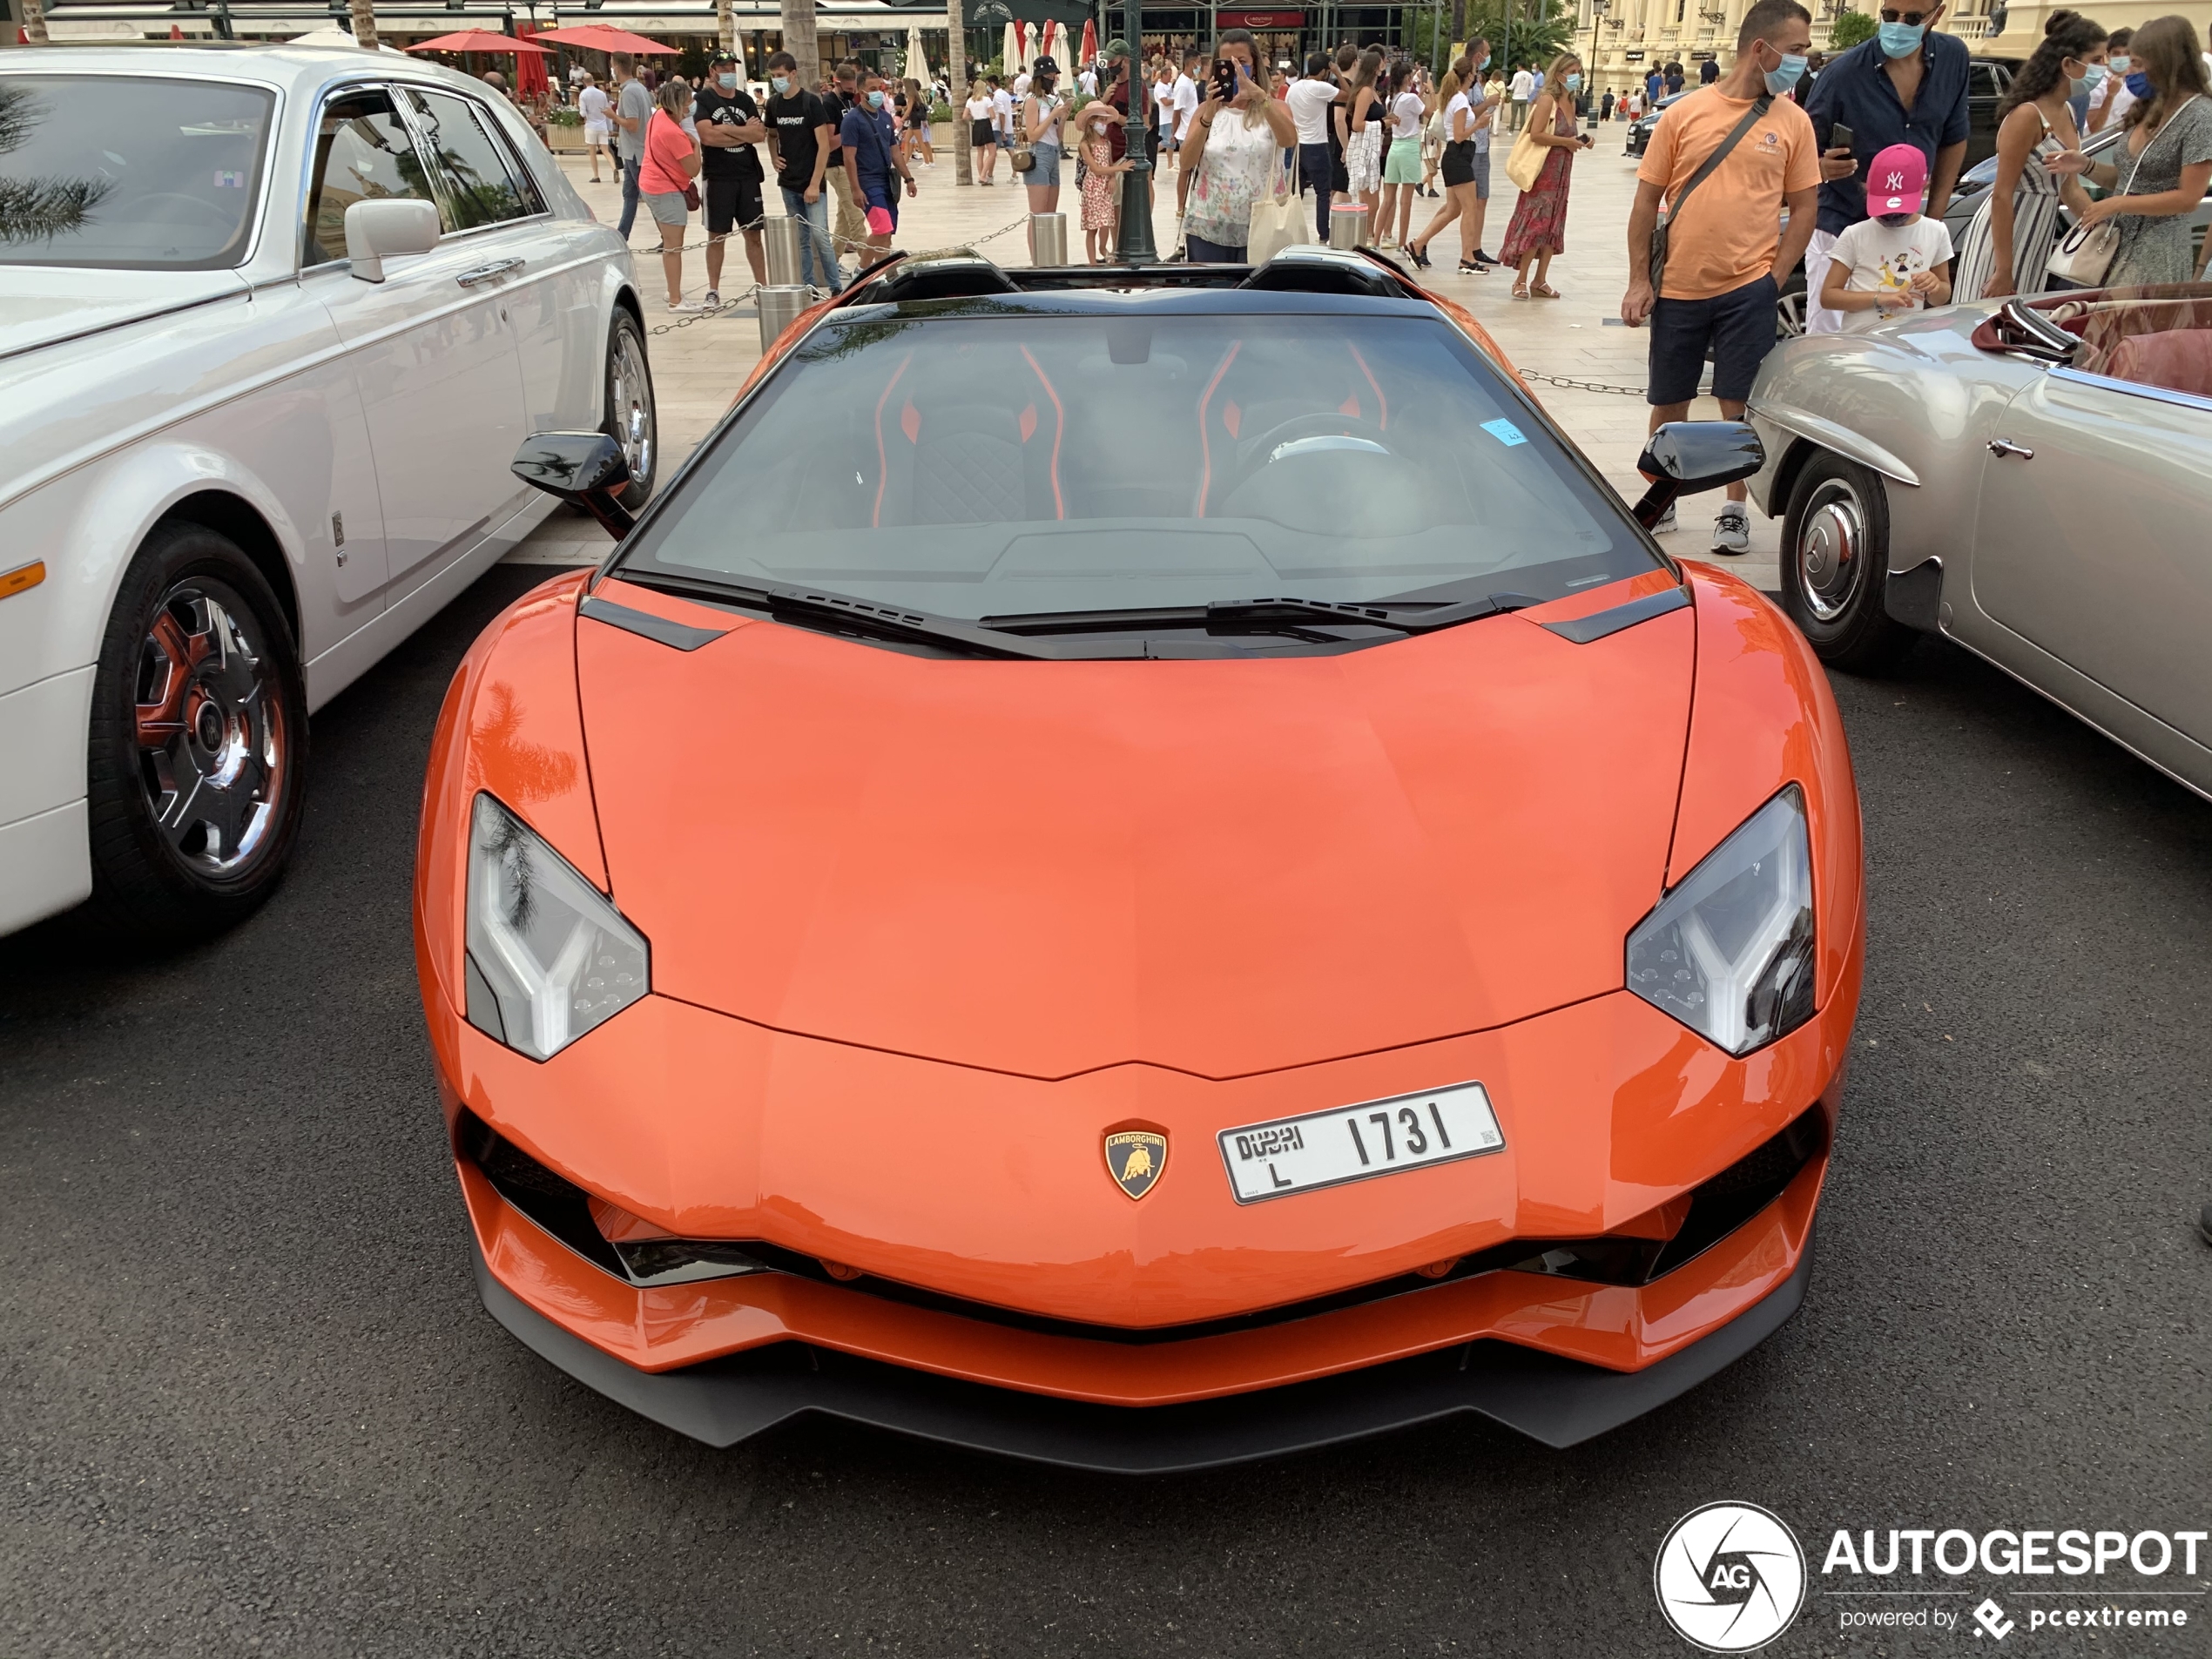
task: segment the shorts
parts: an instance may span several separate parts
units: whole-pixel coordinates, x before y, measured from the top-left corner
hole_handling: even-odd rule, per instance
[[[611,143],[613,129],[610,125],[587,123],[584,129],[584,134],[587,143],[605,145]]]
[[[871,236],[886,236],[896,232],[899,219],[897,186],[890,182],[863,179],[861,193],[865,203],[865,218],[868,233]]]
[[[734,227],[759,228],[763,215],[762,180],[747,178],[711,178],[701,180],[706,228],[710,236],[727,235]]]
[[[975,119],[971,124],[971,147],[978,149],[995,145],[997,142],[997,130],[992,122],[987,119]]]
[[[657,224],[682,226],[688,223],[689,210],[684,194],[679,192],[640,192],[640,199]]]
[[[1420,183],[1422,171],[1420,150],[1416,137],[1393,137],[1383,165],[1382,182],[1392,185],[1416,185]]]
[[[1714,361],[1713,396],[1737,401],[1747,399],[1760,365],[1777,343],[1777,287],[1770,273],[1722,295],[1703,300],[1659,298],[1649,318],[1649,402],[1655,406],[1684,403],[1695,398],[1709,347]]]
[[[1062,152],[1056,145],[1034,144],[1031,152],[1034,160],[1033,168],[1018,176],[1022,183],[1031,188],[1058,187],[1061,182]]]
[[[1474,138],[1448,142],[1444,148],[1441,162],[1441,179],[1447,189],[1472,185],[1475,185],[1478,200],[1487,200],[1490,195],[1490,152],[1487,148],[1479,148]]]

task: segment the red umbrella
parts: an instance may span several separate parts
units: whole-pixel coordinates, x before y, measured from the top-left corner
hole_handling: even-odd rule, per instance
[[[1086,66],[1096,61],[1099,51],[1095,20],[1085,19],[1080,50],[1080,62]]]
[[[516,66],[516,91],[519,97],[532,98],[549,90],[550,80],[543,57],[550,55],[539,47],[535,53],[518,57]],[[524,38],[537,31],[533,24],[517,22],[518,35]]]
[[[543,47],[498,32],[472,28],[417,44],[406,50],[415,52],[435,51],[502,53],[549,55]]]
[[[680,49],[606,24],[583,24],[568,28],[541,31],[535,38],[550,43],[596,51],[629,53],[634,56],[673,56]]]

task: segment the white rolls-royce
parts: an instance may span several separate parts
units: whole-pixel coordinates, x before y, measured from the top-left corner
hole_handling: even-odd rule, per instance
[[[656,472],[654,405],[629,250],[589,210],[509,103],[477,82],[423,63],[344,49],[179,45],[0,52],[0,934],[90,900],[103,921],[141,934],[184,938],[226,925],[266,894],[297,836],[311,715],[535,528],[549,504],[509,470],[520,441],[535,430],[604,428],[624,447],[641,501]]]

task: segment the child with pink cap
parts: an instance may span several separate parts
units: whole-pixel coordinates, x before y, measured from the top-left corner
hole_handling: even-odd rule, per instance
[[[1869,328],[1902,312],[1949,303],[1953,248],[1947,226],[1922,213],[1927,182],[1927,159],[1918,147],[1900,143],[1879,151],[1869,165],[1866,185],[1867,218],[1838,236],[1817,303],[1846,314],[1846,327],[1853,330]]]

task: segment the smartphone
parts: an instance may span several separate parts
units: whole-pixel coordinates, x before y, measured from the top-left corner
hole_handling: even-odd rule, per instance
[[[1232,101],[1237,95],[1238,65],[1232,60],[1217,61],[1213,76],[1214,97],[1224,102]]]
[[[1832,124],[1828,148],[1831,150],[1839,148],[1849,151],[1855,149],[1855,136],[1851,128],[1842,123]]]

